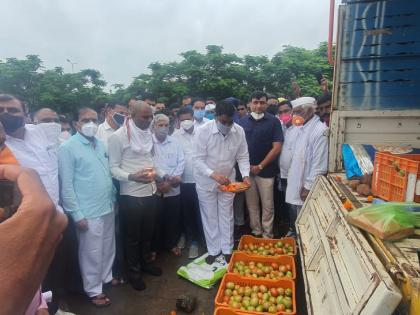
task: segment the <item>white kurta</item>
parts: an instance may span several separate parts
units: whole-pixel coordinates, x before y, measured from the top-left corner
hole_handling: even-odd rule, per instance
[[[235,181],[235,171],[234,166],[237,161],[243,178],[249,176],[250,169],[248,152],[244,129],[235,123],[227,136],[223,136],[218,130],[215,121],[210,121],[205,124],[196,130],[196,134],[194,140],[194,152],[193,156],[197,194],[199,199],[200,209],[206,241],[208,251],[210,255],[227,254],[231,254],[233,247],[233,231],[234,225],[233,204],[234,194],[219,191],[217,182],[213,180],[210,176],[214,171],[227,176],[231,181]]]
[[[186,132],[183,128],[176,130],[172,136],[179,142],[183,150],[184,154],[184,165],[185,163],[184,171],[182,175],[182,183],[195,183],[194,175],[193,154],[193,142],[195,131],[191,133]]]
[[[108,140],[109,138],[115,131],[109,124],[106,119],[103,123],[98,126],[98,129],[96,134],[95,137],[103,142],[103,143],[105,147],[107,153],[108,151]]]
[[[284,142],[282,148],[281,154],[279,160],[280,177],[286,180],[292,159],[297,136],[299,131],[300,127],[291,126],[291,127],[284,129],[283,133],[284,137]]]
[[[296,135],[295,146],[290,166],[287,177],[288,181],[286,192],[286,202],[293,205],[302,206],[303,202],[300,197],[300,192],[303,186],[306,190],[310,190],[317,176],[326,174],[328,166],[328,129],[325,124],[320,121],[319,117],[315,115],[311,120],[299,129]]]

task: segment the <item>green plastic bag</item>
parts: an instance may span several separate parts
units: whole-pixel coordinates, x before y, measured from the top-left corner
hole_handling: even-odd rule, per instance
[[[180,267],[177,272],[178,275],[190,281],[199,286],[204,288],[209,289],[218,281],[223,277],[227,270],[227,263],[223,260],[216,259],[216,260],[212,265],[208,265],[205,261],[205,258],[209,255],[206,253],[185,266]]]
[[[397,240],[412,235],[414,232],[416,227],[420,227],[420,204],[414,203],[404,203],[390,202],[382,204],[372,205],[355,210],[347,214],[347,220],[352,224],[384,240]]]

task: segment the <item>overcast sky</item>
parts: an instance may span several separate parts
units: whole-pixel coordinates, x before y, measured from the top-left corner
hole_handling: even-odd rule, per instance
[[[232,52],[242,56],[247,54],[271,56],[282,49],[282,45],[291,45],[314,49],[322,41],[327,41],[329,0],[76,0],[1,0],[2,18],[0,30],[0,59],[11,57],[21,58],[29,54],[39,55],[47,68],[62,66],[68,73],[72,69],[66,58],[76,62],[75,69],[93,68],[99,70],[109,84],[120,83],[127,84],[140,73],[148,72],[147,67],[150,63],[156,61],[165,62],[179,60],[179,53],[195,49],[203,53],[207,44],[222,45],[226,52]]]

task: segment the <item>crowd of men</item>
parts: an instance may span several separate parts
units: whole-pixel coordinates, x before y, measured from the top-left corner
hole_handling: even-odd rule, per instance
[[[67,214],[70,220],[43,285],[53,291],[53,300],[58,308],[67,288],[66,271],[72,263],[69,253],[77,252],[84,291],[94,305],[100,307],[108,306],[111,302],[103,291],[103,284],[110,283],[116,286],[128,281],[135,290],[144,290],[146,285],[142,277],[143,272],[159,277],[163,272],[155,263],[158,252],[166,250],[179,257],[188,246],[188,258],[193,259],[200,255],[200,242],[206,247],[208,264],[224,264],[229,261],[234,245],[235,232],[248,221],[252,235],[272,239],[275,209],[281,205],[281,212],[289,219],[290,229],[287,235],[293,235],[294,222],[317,176],[327,173],[327,166],[330,95],[326,94],[317,101],[311,97],[301,97],[291,101],[256,91],[245,102],[232,97],[222,100],[183,97],[182,105],[168,108],[162,103],[156,103],[151,96],[130,99],[127,106],[122,103],[109,104],[99,113],[91,108],[80,108],[73,120],[69,119],[48,108],[43,108],[30,115],[25,103],[16,96],[0,93],[0,164],[13,164],[34,169],[38,174],[57,210]],[[221,191],[218,186],[241,180],[251,186],[246,192],[237,194]],[[47,307],[39,289],[26,314],[41,314]]]

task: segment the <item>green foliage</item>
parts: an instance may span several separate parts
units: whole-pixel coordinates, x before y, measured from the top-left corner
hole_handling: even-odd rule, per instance
[[[64,73],[63,68],[44,69],[40,57],[31,54],[24,59],[9,58],[0,62],[0,93],[8,93],[22,97],[27,100],[32,111],[42,107],[50,107],[61,113],[71,113],[81,106],[90,106],[96,108],[110,101],[127,102],[131,97],[141,95],[147,92],[155,95],[158,100],[167,103],[180,102],[184,95],[189,95],[222,99],[231,96],[246,100],[253,90],[264,90],[269,93],[284,97],[294,97],[290,82],[294,76],[301,88],[302,96],[316,96],[321,93],[315,76],[319,71],[331,82],[334,69],[328,64],[326,43],[321,43],[317,49],[311,50],[285,45],[283,50],[276,54],[271,59],[265,56],[253,56],[247,55],[243,57],[223,52],[223,46],[207,45],[205,54],[192,50],[181,53],[182,59],[178,62],[161,63],[155,62],[149,65],[150,73],[137,76],[128,87],[118,84],[114,84],[110,93],[105,92],[106,83],[98,70],[85,69],[75,73]]]

